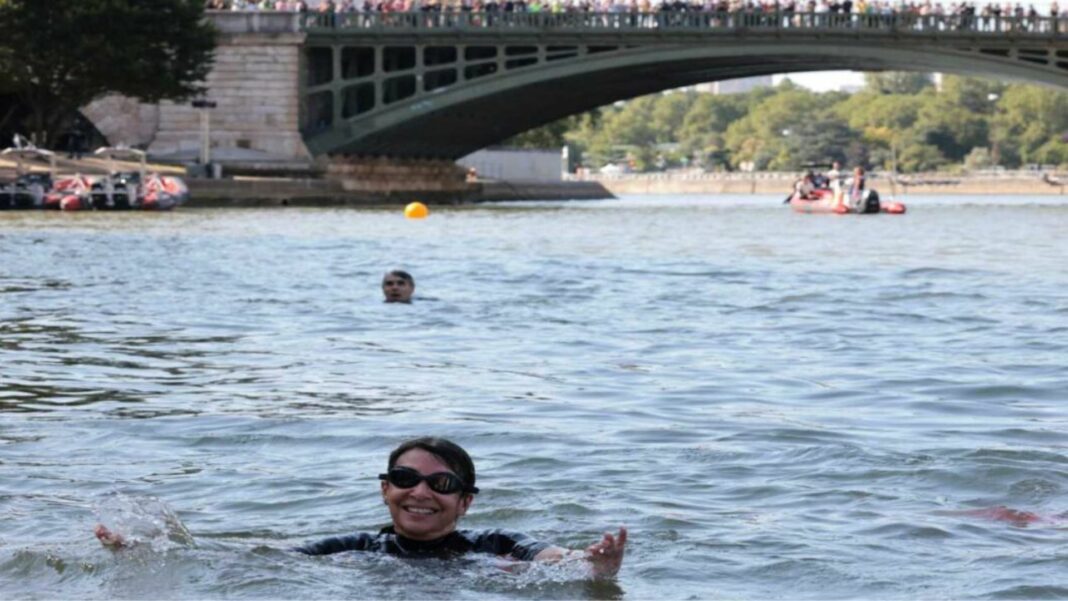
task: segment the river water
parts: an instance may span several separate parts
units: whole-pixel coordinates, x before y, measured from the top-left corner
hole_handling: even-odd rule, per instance
[[[180,210],[169,214],[0,213],[0,598],[39,598],[888,599],[1068,598],[1068,520],[1058,515],[1068,510],[1068,204],[1057,198],[913,198],[905,216],[795,215],[773,198],[632,197],[615,201],[434,208],[426,221],[405,221],[399,209]],[[379,528],[389,520],[376,481],[393,445],[420,434],[445,435],[466,446],[476,461],[482,491],[462,526],[507,528],[577,548],[624,523],[632,533],[626,561],[615,582],[590,582],[579,566],[505,566],[490,558],[413,562],[359,553],[309,559],[285,548],[324,536]],[[418,283],[413,305],[383,304],[378,287],[384,269],[409,268]],[[101,548],[90,532],[96,521],[105,521],[143,543],[118,553]],[[1003,505],[1045,517],[1037,522],[1010,522],[964,512]]]

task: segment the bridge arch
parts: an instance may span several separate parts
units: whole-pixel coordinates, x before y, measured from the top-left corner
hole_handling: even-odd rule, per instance
[[[757,75],[824,70],[882,71],[887,70],[935,71],[960,74],[995,76],[1055,86],[1068,85],[1068,70],[1019,59],[1021,47],[995,53],[978,48],[939,48],[936,53],[924,45],[905,47],[846,40],[787,41],[754,39],[712,44],[594,45],[526,44],[537,49],[538,63],[511,70],[503,69],[508,46],[501,45],[495,73],[469,80],[458,74],[455,84],[409,97],[349,118],[339,117],[323,132],[306,132],[305,141],[314,153],[399,156],[455,159],[538,126],[612,102],[687,85]],[[309,92],[332,95],[336,104],[344,104],[345,84],[332,83]],[[576,48],[573,58],[548,62],[550,48]],[[412,68],[409,74],[417,85],[435,68]],[[1052,54],[1052,50],[1036,47],[1034,56]],[[429,46],[414,46],[416,53]],[[464,63],[453,68],[463,71]]]
[[[311,154],[453,159],[556,119],[624,99],[691,84],[765,74],[844,69],[864,71],[911,70],[984,75],[1068,88],[1068,19],[893,15],[749,13],[376,13],[304,14],[259,11],[212,13],[211,18],[221,33],[220,59],[208,82],[208,97],[219,102],[213,114],[212,144],[306,160]],[[193,108],[162,103],[152,150],[159,154],[198,147],[200,117]]]

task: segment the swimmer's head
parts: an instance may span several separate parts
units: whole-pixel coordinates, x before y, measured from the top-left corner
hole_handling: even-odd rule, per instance
[[[392,270],[384,274],[382,282],[382,288],[386,303],[398,302],[403,303],[410,303],[415,288],[414,279],[408,272],[401,270]]]
[[[437,437],[418,437],[404,442],[391,452],[388,463],[389,470],[394,467],[399,457],[413,449],[421,449],[433,455],[442,461],[464,484],[466,489],[477,491],[475,487],[476,479],[475,469],[472,459],[463,448],[449,440]]]

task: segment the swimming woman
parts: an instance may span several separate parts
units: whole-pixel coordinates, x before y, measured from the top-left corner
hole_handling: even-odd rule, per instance
[[[499,529],[481,530],[457,529],[458,520],[469,510],[478,491],[473,463],[467,452],[458,445],[444,438],[422,437],[404,442],[390,453],[386,473],[380,475],[382,497],[390,512],[392,524],[375,533],[360,533],[324,539],[297,547],[295,551],[310,555],[323,555],[349,551],[375,552],[407,557],[449,557],[472,553],[486,553],[522,561],[555,562],[576,560],[588,562],[594,577],[605,578],[616,575],[622,563],[627,537],[627,530],[621,527],[617,535],[605,533],[601,539],[580,551],[554,546],[519,533]],[[104,545],[121,547],[125,542],[121,536],[98,524],[95,534]]]

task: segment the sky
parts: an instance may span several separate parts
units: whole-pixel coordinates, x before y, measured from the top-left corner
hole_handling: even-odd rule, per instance
[[[819,92],[838,90],[841,86],[864,86],[864,76],[863,72],[843,71],[822,71],[818,72],[792,73],[773,76],[773,81],[776,85],[784,79],[788,78],[794,83]]]

